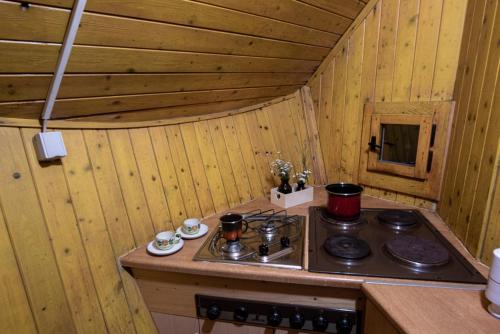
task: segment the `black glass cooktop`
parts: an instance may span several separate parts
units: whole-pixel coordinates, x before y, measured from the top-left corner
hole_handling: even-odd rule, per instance
[[[374,209],[363,209],[359,220],[347,222],[337,221],[329,216],[324,207],[309,207],[309,271],[314,272],[407,279],[461,283],[486,284],[486,280],[431,224],[418,210]]]

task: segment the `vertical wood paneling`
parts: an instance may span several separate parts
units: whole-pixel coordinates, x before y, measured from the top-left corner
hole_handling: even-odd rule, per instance
[[[290,95],[285,101],[254,111],[196,122],[148,128],[109,130],[62,130],[69,155],[58,162],[38,163],[31,138],[39,130],[0,127],[0,155],[6,157],[0,166],[0,248],[3,252],[2,263],[5,269],[0,276],[2,282],[9,281],[9,291],[0,290],[0,299],[6,305],[15,305],[0,315],[2,331],[58,333],[150,333],[157,331],[133,278],[117,262],[119,256],[152,239],[155,232],[176,227],[187,217],[208,215],[267,194],[274,182],[269,169],[271,154],[279,148],[284,156],[298,166],[304,160],[312,162],[301,104],[296,95]]]
[[[76,215],[81,236],[84,243],[86,253],[103,315],[109,332],[130,333],[135,332],[132,319],[129,311],[117,265],[102,211],[92,172],[92,166],[89,160],[82,132],[78,130],[70,130],[62,132],[67,146],[72,148],[72,153],[66,157],[63,165],[71,197],[71,201]]]
[[[233,169],[236,183],[240,191],[240,197],[244,196],[241,194],[242,188],[245,195],[250,189],[252,198],[257,198],[264,195],[264,189],[260,179],[255,157],[246,125],[245,119],[246,115],[237,115],[233,117],[228,117],[220,119],[221,128],[223,133]]]
[[[233,172],[233,168],[239,171],[238,176],[244,172],[243,162],[240,158],[235,162],[231,162],[224,138],[220,122],[217,118],[207,121],[207,122],[212,140],[217,161],[227,198],[229,207],[233,207],[238,204],[247,201],[251,199],[251,190],[247,178],[241,179],[239,176],[236,180],[235,175],[236,171]]]
[[[103,211],[114,252],[114,256],[118,257],[136,246],[134,239],[120,187],[114,164],[110,146],[106,131],[85,130],[84,134],[86,145],[91,163],[97,190],[99,194],[99,199]],[[135,327],[138,333],[148,333],[156,330],[150,314],[146,307],[135,281],[129,273],[119,266],[119,270],[130,311],[132,315]]]
[[[200,205],[196,196],[195,186],[186,152],[182,136],[181,131],[178,125],[173,125],[165,128],[175,168],[179,183],[179,185],[184,201],[185,207],[187,211],[187,215],[191,217],[201,217],[201,212]],[[208,211],[212,203],[204,203],[204,208]]]
[[[498,171],[498,157],[500,118],[498,83],[498,74],[500,70],[500,46],[498,39],[500,32],[500,17],[498,1],[471,1],[466,16],[466,32],[464,36],[456,87],[454,95],[457,101],[455,125],[452,130],[452,142],[447,162],[449,166],[458,166],[447,170],[445,174],[443,200],[439,204],[438,211],[470,251],[488,263],[491,259],[491,251],[500,241],[498,233],[498,218],[495,213],[499,209],[495,207],[497,199],[496,179]]]
[[[13,128],[0,128],[0,156],[5,157],[0,165],[0,200],[8,230],[10,234],[24,284],[38,330],[47,333],[75,333],[75,328],[70,311],[50,240],[50,235],[47,230],[35,188],[34,181],[31,174],[19,129]]]
[[[75,214],[73,200],[68,188],[63,166],[59,163],[39,165],[32,142],[33,137],[38,131],[34,129],[23,129],[22,132],[28,160],[38,193],[40,203],[52,241],[54,253],[65,289],[67,299],[75,301],[69,304],[77,331],[105,331],[106,327],[97,295],[89,263],[80,232],[80,225]]]
[[[331,150],[332,142],[337,142],[341,139],[338,137],[340,133],[334,130],[333,111],[333,80],[335,72],[335,63],[331,62],[320,75],[322,84],[319,96],[318,106],[319,110],[317,114],[318,129],[320,136],[321,147],[324,161],[328,161],[330,163],[325,163],[326,171],[328,177],[333,179],[338,178],[336,174],[338,169],[335,163],[339,161],[333,157],[334,152]]]
[[[134,153],[147,202],[154,228],[156,232],[162,231],[173,228],[169,210],[166,200],[155,156],[148,129],[143,128],[141,129],[131,129],[129,132]]]
[[[108,131],[108,135],[115,165],[122,193],[136,243],[141,244],[149,240],[154,235],[154,231],[145,196],[133,150],[129,135],[128,130],[115,130]]]
[[[24,287],[20,272],[8,232],[4,220],[3,214],[0,209],[0,251],[3,257],[0,257],[0,266],[5,269],[0,271],[0,302],[4,305],[10,306],[5,308],[0,313],[0,332],[5,333],[36,333],[36,327]]]
[[[362,126],[360,122],[363,112],[364,103],[372,101],[402,102],[444,100],[451,99],[458,66],[458,58],[467,2],[447,0],[382,0],[369,3],[365,14],[332,51],[327,60],[311,78],[308,83],[312,96],[318,96],[320,100],[318,115],[320,119],[320,136],[323,151],[330,150],[325,161],[329,182],[348,181],[357,182],[359,167],[359,155],[367,143],[360,143]],[[368,188],[369,195],[429,208],[435,204],[426,200],[382,189]],[[333,106],[330,124],[321,124],[325,119],[322,112],[321,96],[325,96],[323,89],[333,86]],[[325,82],[325,70],[334,66],[333,82]]]
[[[330,160],[324,159],[325,166],[329,166],[331,163],[330,173],[334,178],[334,182],[340,181],[340,164],[342,153],[342,145],[344,130],[345,98],[346,93],[347,69],[347,61],[348,45],[344,45],[335,60],[335,64],[333,76],[334,83],[332,87],[333,91],[332,98],[332,113],[331,117],[332,121],[331,139],[327,144]]]
[[[187,123],[179,126],[182,133],[182,137],[190,168],[193,181],[201,211],[201,216],[207,216],[215,212],[214,201],[214,196],[221,195],[221,193],[212,194],[209,186],[209,181],[205,169],[206,167],[203,163],[199,145],[198,145],[196,132],[193,124]],[[210,182],[217,182],[221,183],[221,179],[217,180],[210,180]],[[220,205],[220,197],[216,199],[217,204]]]
[[[359,152],[362,122],[362,115],[357,111],[362,109],[361,90],[361,82],[363,62],[363,54],[365,26],[364,21],[355,31],[349,41],[346,83],[345,111],[343,120],[344,128],[342,142],[340,168],[339,175],[340,179],[349,182],[357,182],[358,176],[359,156]]]
[[[411,101],[426,101],[430,100],[432,88],[432,83],[434,75],[434,70],[438,45],[440,28],[441,28],[443,0],[420,0],[420,10],[414,62],[413,75],[411,90]],[[451,52],[459,53],[459,47],[457,44]],[[453,86],[453,81],[449,81],[449,85]],[[452,15],[455,13],[451,12],[444,15]]]
[[[168,143],[164,127],[156,127],[148,129],[150,134],[154,150],[160,173],[162,184],[165,191],[166,198],[170,209],[173,226],[178,227],[187,216],[175,169],[174,164]]]

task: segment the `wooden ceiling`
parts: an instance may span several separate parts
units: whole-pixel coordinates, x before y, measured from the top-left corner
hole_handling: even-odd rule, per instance
[[[144,120],[203,114],[248,106],[291,93],[304,84],[365,5],[366,1],[350,0],[141,0],[134,1],[114,0],[88,0],[53,112],[53,118],[60,119],[114,121],[122,119],[133,120]],[[0,117],[39,118],[55,68],[73,4],[72,0],[0,1]]]

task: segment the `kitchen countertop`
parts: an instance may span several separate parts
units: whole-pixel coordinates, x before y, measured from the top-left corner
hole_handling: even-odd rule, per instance
[[[193,261],[192,258],[203,243],[217,225],[220,213],[204,219],[203,223],[209,226],[209,233],[202,238],[186,241],[182,250],[175,254],[165,257],[152,256],[148,254],[144,245],[123,256],[120,261],[124,267],[149,270],[245,279],[273,282],[362,289],[377,306],[382,309],[400,330],[410,333],[443,333],[447,332],[464,333],[465,326],[458,321],[460,314],[467,312],[469,319],[483,319],[481,323],[471,324],[475,328],[482,327],[482,323],[493,323],[500,327],[500,323],[488,314],[481,298],[483,286],[458,284],[441,282],[424,282],[420,281],[359,276],[313,273],[303,270],[250,266],[235,264]],[[436,213],[421,208],[422,213],[485,277],[488,273],[488,268],[473,258]],[[309,206],[326,204],[326,192],[321,188],[315,188],[314,201],[288,209],[289,214],[307,215]],[[399,203],[363,196],[362,207],[367,208],[412,208]],[[232,209],[231,212],[247,212],[257,208],[262,209],[282,209],[271,204],[267,198],[261,198]],[[443,309],[440,315],[433,314],[428,317],[428,322],[419,320],[425,312],[433,313],[429,307],[423,306],[418,308],[419,312],[415,312],[414,303],[408,302],[414,298],[423,305],[432,304],[435,310]],[[440,323],[456,327],[442,327],[445,331],[434,330],[434,326],[439,326]],[[404,303],[406,306],[400,314],[398,303]],[[305,256],[305,267],[308,268],[307,256]],[[427,288],[422,286],[436,286],[441,288]],[[451,312],[448,304],[453,304],[454,308]],[[306,237],[304,251],[308,249]],[[450,298],[457,299],[456,303],[449,301]],[[445,300],[436,299],[442,294]],[[398,292],[386,293],[385,290]]]
[[[496,319],[486,311],[488,303],[481,291],[425,287],[395,286],[372,284],[363,284],[362,291],[385,315],[391,322],[395,328],[402,333],[420,333],[424,334],[435,333],[448,333],[459,334],[463,333],[486,334],[500,333],[500,320]]]

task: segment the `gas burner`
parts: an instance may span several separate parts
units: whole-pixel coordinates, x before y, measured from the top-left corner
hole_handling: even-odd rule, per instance
[[[321,208],[320,207],[322,220],[332,225],[341,229],[351,229],[359,227],[361,225],[366,222],[366,219],[360,217],[359,219],[353,220],[340,220],[336,219],[329,213],[328,212],[326,208]]]
[[[195,255],[194,260],[244,264],[249,265],[269,266],[296,269],[302,269],[303,257],[303,246],[305,223],[305,217],[297,215],[288,215],[286,210],[258,210],[242,213],[232,213],[235,219],[224,214],[220,219],[219,229],[215,229]],[[229,233],[234,231],[224,224],[234,221],[238,222],[241,216],[241,227],[236,225],[237,237]],[[267,244],[266,254],[259,254],[259,247],[263,244]]]
[[[389,254],[398,260],[413,267],[422,268],[441,266],[449,262],[450,256],[448,250],[436,242],[410,235],[406,235],[391,240],[385,243],[385,248]]]
[[[246,249],[245,245],[243,245],[239,240],[237,241],[227,242],[221,246],[222,253],[229,256],[233,258],[239,258],[244,254],[245,254]]]
[[[371,252],[369,245],[364,241],[355,237],[351,236],[344,235],[340,236],[332,236],[327,239],[323,245],[325,249],[330,255],[344,259],[355,260],[363,258],[369,255]]]
[[[397,230],[408,229],[417,226],[418,222],[418,218],[413,211],[389,210],[383,211],[378,214],[377,215],[378,220],[383,224]]]
[[[269,222],[264,223],[259,226],[259,232],[267,236],[271,235],[271,236],[276,234],[277,230],[277,228],[274,222],[273,221],[269,221]]]

